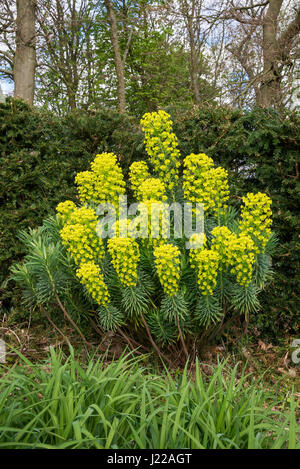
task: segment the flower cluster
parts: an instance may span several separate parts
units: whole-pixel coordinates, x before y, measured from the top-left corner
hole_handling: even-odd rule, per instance
[[[134,239],[128,238],[112,238],[108,240],[108,250],[111,256],[112,260],[112,264],[123,286],[135,286],[137,282],[137,269],[140,256],[138,243]]]
[[[228,172],[224,168],[220,167],[215,168],[211,168],[209,171],[210,182],[211,180],[212,182],[213,200],[214,204],[212,208],[217,213],[222,213],[226,207],[226,202],[229,200],[229,195]]]
[[[69,218],[72,213],[72,212],[76,210],[76,206],[74,202],[68,200],[63,202],[62,202],[57,205],[56,209],[63,223],[65,223]]]
[[[81,203],[88,203],[97,204],[98,202],[97,178],[95,174],[91,171],[78,172],[75,178],[75,183],[76,183],[79,196]]]
[[[159,179],[157,178],[149,178],[145,180],[144,180],[140,186],[138,190],[138,199],[144,202],[148,200],[153,201],[166,201],[167,197],[165,191],[165,186],[163,182]]]
[[[204,175],[202,174],[205,173],[211,168],[215,165],[212,158],[203,153],[199,154],[195,154],[193,153],[185,157],[184,162],[184,174],[188,175],[193,174],[195,178],[196,179],[200,178]]]
[[[227,267],[229,266],[231,257],[230,256],[230,251],[231,241],[236,238],[236,235],[229,230],[226,226],[218,226],[213,229],[211,233],[213,237],[212,240],[212,249],[218,252],[220,264]]]
[[[244,234],[237,235],[224,226],[216,227],[212,230],[213,239],[212,240],[212,249],[218,252],[220,264],[225,269],[229,268],[231,273],[235,275],[238,283],[244,286],[248,286],[252,278],[253,265],[255,260],[254,251],[255,253],[255,246],[251,238]]]
[[[138,195],[138,191],[141,184],[148,178],[150,178],[150,175],[148,167],[146,162],[142,161],[137,161],[139,162],[133,162],[130,167],[129,174],[129,179],[131,186],[132,190],[136,198]]]
[[[236,276],[236,279],[239,284],[246,287],[250,284],[252,279],[253,265],[255,261],[255,257],[254,253],[255,247],[254,243],[250,237],[246,235],[242,235],[238,236],[235,235],[231,237],[229,248],[229,255],[230,257],[229,262],[231,266],[230,272]]]
[[[90,208],[82,206],[83,207],[77,208],[70,214],[70,215],[68,219],[67,224],[79,224],[84,225],[91,230],[96,230],[97,223],[98,221],[96,213],[92,208]]]
[[[119,195],[124,194],[125,190],[125,184],[121,168],[117,162],[117,157],[112,153],[103,153],[97,155],[91,165],[92,171],[85,171],[77,174],[75,180],[76,185],[77,183],[79,196],[82,203],[89,203],[98,204],[106,202],[111,202],[117,209],[119,200]]]
[[[110,299],[109,293],[99,266],[94,263],[95,262],[89,261],[91,262],[85,262],[80,265],[79,269],[75,273],[97,304],[105,306],[109,303]]]
[[[154,250],[155,264],[160,282],[162,286],[165,293],[169,296],[173,296],[177,293],[179,288],[180,272],[180,252],[178,248],[170,244],[165,244],[157,246]]]
[[[145,134],[145,138],[144,142],[146,146],[146,151],[150,158],[150,161],[154,168],[154,170],[164,182],[168,190],[173,190],[178,182],[178,169],[180,165],[179,159],[180,153],[178,149],[178,143],[176,135],[172,132],[172,122],[169,114],[161,110],[153,113],[146,113],[141,120],[142,129]]]
[[[143,219],[141,237],[148,238],[144,240],[144,244],[149,245],[155,246],[166,242],[166,239],[170,237],[170,233],[169,212],[168,206],[161,202],[152,200],[148,200],[143,202],[140,211],[141,215],[137,217],[137,221],[139,217]],[[133,223],[131,220],[131,227]]]
[[[205,247],[207,243],[207,239],[205,234],[203,233],[196,233],[191,236],[189,240],[190,246],[190,250],[189,255],[190,259],[190,263],[193,268],[196,268],[195,259],[198,253]]]
[[[211,211],[219,213],[225,208],[229,195],[228,176],[227,171],[220,167],[214,168],[213,165],[213,160],[205,154],[190,154],[184,159],[183,182],[183,186],[185,197],[188,201],[196,203],[202,203],[206,212]]]
[[[78,223],[76,224],[68,224],[64,226],[60,232],[63,244],[66,246],[68,251],[75,262],[78,266],[82,262],[93,260],[99,260],[104,256],[104,252],[102,239],[98,238],[95,231],[90,229],[84,225]]]
[[[217,283],[217,277],[219,261],[219,257],[218,253],[214,250],[204,248],[194,256],[192,266],[196,269],[197,273],[197,279],[198,285],[203,295],[212,295]]]
[[[239,226],[241,232],[251,237],[255,244],[255,249],[256,253],[263,252],[271,234],[270,228],[272,224],[271,215],[272,215],[271,206],[272,201],[266,194],[262,193],[252,194],[254,193],[248,193],[243,199],[244,206],[242,207],[241,216],[241,222]]]

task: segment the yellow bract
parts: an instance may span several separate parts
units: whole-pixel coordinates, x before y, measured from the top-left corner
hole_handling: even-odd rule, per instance
[[[76,224],[68,224],[64,226],[60,232],[63,244],[64,244],[77,265],[80,265],[81,262],[85,262],[91,260],[100,260],[104,255],[104,251],[102,239],[98,238],[95,231],[85,226],[78,223]]]
[[[218,270],[219,260],[219,256],[216,251],[204,248],[193,256],[192,266],[196,269],[197,275],[197,279],[198,285],[203,295],[212,295],[214,290],[216,286]]]
[[[179,159],[180,155],[178,148],[178,141],[176,136],[172,130],[172,122],[169,114],[161,110],[160,111],[151,113],[146,113],[141,120],[141,125],[145,135],[145,139],[146,151],[149,156],[151,164],[152,164],[155,172],[164,182],[166,188],[172,191],[178,183],[178,168],[180,165]]]
[[[231,266],[231,273],[235,275],[238,283],[243,286],[247,286],[251,283],[252,277],[253,265],[255,261],[255,257],[254,253],[255,249],[255,245],[250,237],[246,235],[241,235],[239,236],[233,236],[230,242],[229,247],[229,252],[230,258],[229,262]]]
[[[218,226],[213,229],[211,233],[213,237],[212,240],[212,247],[219,255],[219,260],[220,264],[227,267],[229,266],[231,257],[230,250],[231,241],[236,238],[236,235],[229,230],[226,226]]]
[[[131,186],[132,190],[136,198],[138,195],[138,190],[140,186],[144,181],[145,179],[150,178],[150,174],[146,162],[142,161],[138,161],[140,162],[133,162],[130,167],[129,175],[129,179]]]
[[[94,160],[91,164],[92,171],[87,171],[76,174],[75,183],[77,184],[79,196],[82,203],[92,203],[96,205],[101,203],[108,202],[112,203],[118,209],[119,195],[125,194],[125,183],[123,179],[122,171],[117,161],[117,157],[112,153],[103,153],[96,156]]]
[[[98,224],[98,219],[95,210],[85,207],[79,207],[81,208],[76,208],[70,215],[67,222],[69,224],[73,224],[78,223],[86,226],[92,230],[96,230],[97,222]]]
[[[177,293],[179,288],[180,272],[180,252],[178,248],[170,244],[158,245],[154,250],[155,264],[159,279],[165,293],[169,296],[173,296]]]
[[[81,261],[96,260],[101,259],[104,255],[103,240],[96,235],[97,216],[93,209],[85,207],[76,208],[74,203],[74,209],[69,214],[67,218],[65,216],[65,224],[60,232],[63,243],[67,248],[68,251],[71,255],[77,265],[79,265]],[[64,210],[60,203],[56,210]]]
[[[59,215],[63,222],[64,223],[66,222],[73,211],[76,210],[76,206],[74,202],[70,201],[66,201],[59,203],[56,208],[56,209],[59,214]]]
[[[239,226],[240,230],[252,238],[255,244],[255,251],[258,253],[263,251],[270,237],[271,233],[270,228],[272,224],[271,215],[272,215],[271,206],[272,201],[266,194],[262,193],[252,194],[254,193],[248,193],[243,199],[244,206],[242,207],[241,216],[241,222]]]
[[[110,299],[107,287],[104,281],[103,276],[99,267],[93,262],[85,262],[80,265],[80,267],[76,272],[77,277],[80,279],[81,283],[85,286],[92,297],[98,305],[105,305],[109,303]]]
[[[204,210],[207,212],[213,212],[219,214],[223,212],[226,207],[226,203],[228,199],[229,195],[228,174],[226,170],[220,167],[213,168],[213,160],[205,154],[190,154],[184,159],[183,182],[183,187],[186,200],[195,203],[204,204]]]
[[[189,242],[191,246],[189,253],[191,266],[194,268],[196,267],[195,263],[195,259],[198,253],[206,246],[207,240],[206,235],[203,233],[197,233],[193,235],[190,237]]]
[[[167,197],[165,191],[165,186],[163,182],[158,178],[149,178],[145,180],[144,180],[137,191],[138,197],[139,200],[144,202],[145,201],[149,200],[158,201],[166,201]]]
[[[220,266],[224,269],[229,268],[231,273],[235,275],[238,283],[243,286],[248,286],[252,278],[253,265],[255,261],[254,251],[255,253],[255,245],[251,238],[243,233],[239,235],[232,232],[225,226],[215,227],[212,231],[213,238],[212,241],[212,247],[219,255]]]
[[[138,264],[140,257],[139,248],[138,243],[134,240],[130,238],[112,238],[108,240],[108,250],[111,256],[113,266],[116,271],[119,278],[123,286],[135,286],[137,282],[137,272]]]

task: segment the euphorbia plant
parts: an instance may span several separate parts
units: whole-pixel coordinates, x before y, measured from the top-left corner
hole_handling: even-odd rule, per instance
[[[188,355],[186,337],[211,337],[227,315],[243,313],[247,318],[249,314],[258,310],[259,304],[257,296],[270,276],[270,252],[274,238],[271,233],[271,201],[264,193],[248,194],[244,197],[240,215],[229,205],[230,197],[227,171],[214,165],[213,159],[204,154],[192,154],[184,157],[182,171],[177,139],[173,131],[170,116],[163,111],[145,114],[141,121],[142,128],[145,134],[145,145],[148,161],[133,162],[130,169],[128,188],[140,204],[139,213],[117,220],[109,236],[105,238],[98,225],[104,217],[98,211],[100,205],[110,203],[120,216],[119,196],[124,196],[126,185],[116,155],[109,153],[98,154],[91,164],[91,170],[80,173],[75,177],[80,203],[79,207],[70,201],[61,202],[57,207],[61,240],[73,264],[74,271],[89,299],[89,310],[103,330],[127,330],[128,335],[140,337],[145,330],[154,347],[167,347],[170,343],[179,341]],[[165,230],[164,211],[168,202],[202,204],[204,211],[204,230],[188,235],[184,232],[179,237],[174,228]],[[160,216],[154,219],[152,206],[163,207]],[[147,220],[144,231],[136,228]],[[192,212],[196,216],[199,205],[194,205]]]

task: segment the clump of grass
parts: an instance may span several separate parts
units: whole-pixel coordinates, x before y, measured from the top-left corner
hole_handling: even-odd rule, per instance
[[[51,351],[47,363],[35,365],[22,356],[23,363],[3,375],[0,382],[0,448],[140,448],[160,449],[199,448],[299,448],[299,433],[296,425],[295,402],[291,400],[290,407],[285,414],[272,409],[278,404],[272,394],[267,392],[258,384],[250,385],[245,373],[237,374],[237,366],[230,370],[225,362],[215,368],[209,381],[203,378],[197,362],[195,376],[191,379],[186,369],[176,379],[166,370],[165,375],[157,375],[144,367],[143,357],[133,358],[127,355],[108,364],[103,360],[91,360],[87,366],[80,364],[70,347],[70,354],[67,358],[60,352]]]

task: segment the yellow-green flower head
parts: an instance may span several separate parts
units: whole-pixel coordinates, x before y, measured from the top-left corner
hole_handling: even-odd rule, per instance
[[[145,180],[145,179],[150,178],[150,175],[148,167],[146,162],[142,161],[137,161],[139,162],[133,162],[130,167],[129,174],[129,179],[135,198],[138,194],[138,190],[140,186]]]
[[[195,259],[198,253],[205,247],[207,243],[207,239],[205,234],[203,233],[195,233],[190,237],[189,242],[191,247],[190,248],[189,254],[191,267],[196,268]]]
[[[97,223],[98,221],[96,213],[92,208],[84,207],[80,207],[73,211],[69,217],[68,223],[71,224],[77,224],[77,223],[85,226],[95,231],[96,229]]]
[[[253,265],[255,261],[255,255],[254,257],[255,247],[253,240],[248,236],[243,234],[237,235],[229,230],[226,226],[217,226],[212,231],[213,238],[212,241],[212,249],[218,253],[220,265],[225,269],[229,268],[231,273],[235,275],[238,283],[244,286],[248,286],[252,279]]]
[[[123,237],[123,238],[127,237],[131,237],[129,234],[130,219],[126,218],[126,219],[117,220],[113,225],[112,228],[113,234],[114,232],[114,237]]]
[[[77,174],[75,180],[78,187],[79,196],[82,203],[97,204],[108,202],[112,203],[117,209],[120,195],[124,194],[125,190],[125,183],[123,177],[122,171],[117,161],[117,157],[112,153],[103,153],[97,155],[91,165],[92,171],[87,171]]]
[[[266,194],[262,193],[252,194],[254,193],[249,193],[242,199],[244,204],[241,211],[241,221],[239,227],[241,232],[251,237],[255,244],[255,251],[258,253],[263,252],[271,235],[271,230],[270,228],[272,224],[271,215],[272,215],[271,206],[272,201]]]
[[[195,154],[193,153],[185,157],[184,162],[184,174],[188,174],[186,176],[193,175],[197,178],[200,177],[206,172],[214,166],[214,163],[212,158],[203,153],[199,154]]]
[[[249,236],[241,234],[243,235],[232,237],[229,247],[229,252],[230,258],[229,262],[231,266],[230,272],[236,276],[236,279],[239,284],[246,287],[249,285],[252,279],[253,267],[255,260],[255,244]]]
[[[143,232],[141,234],[136,226],[139,224],[140,221],[143,225],[143,219],[139,216],[141,215],[137,215],[133,218],[127,218],[119,220],[118,220],[113,224],[112,229],[113,233],[114,233],[113,237],[120,238],[130,238],[135,239],[141,237]],[[145,228],[145,237],[147,234],[147,225]],[[148,215],[148,210],[146,214],[145,215],[145,219]]]
[[[186,200],[191,202],[204,204],[204,210],[207,212],[212,211],[216,213],[221,213],[225,209],[229,194],[228,177],[227,171],[220,167],[214,168],[213,165],[213,160],[205,154],[191,154],[186,157],[184,161],[183,180],[183,187]]]
[[[78,193],[81,203],[93,203],[97,204],[98,200],[98,192],[96,188],[97,186],[97,178],[95,174],[91,171],[78,172],[75,178],[75,182],[77,186]]]
[[[89,228],[84,225],[78,223],[72,225],[68,224],[64,226],[60,232],[63,244],[66,246],[68,251],[75,262],[78,266],[82,262],[84,262],[101,259],[104,255],[103,240],[97,236],[95,231]]]
[[[177,247],[170,244],[163,244],[158,246],[154,250],[155,264],[159,279],[165,293],[169,296],[173,296],[177,293],[179,288],[180,272],[180,251]]]
[[[219,262],[224,266],[228,266],[230,262],[231,256],[230,250],[231,244],[236,239],[236,235],[229,230],[226,226],[218,226],[213,229],[211,233],[213,237],[212,240],[212,249],[218,252],[219,258]]]
[[[145,138],[144,142],[146,146],[146,151],[149,156],[151,164],[152,164],[155,172],[164,182],[168,190],[173,190],[178,181],[178,169],[180,165],[179,159],[180,155],[178,148],[178,141],[176,136],[172,130],[172,122],[169,114],[161,110],[160,111],[151,113],[146,113],[141,120],[142,129],[145,134]]]
[[[168,205],[154,199],[144,200],[139,207],[139,214],[132,220],[130,222],[128,229],[128,237],[135,237],[132,230],[141,222],[141,229],[139,232],[139,236],[143,245],[150,246],[148,245],[155,246],[165,243],[170,236],[170,214]]]
[[[88,291],[97,304],[105,306],[109,303],[110,299],[109,293],[99,266],[91,261],[82,263],[76,273],[77,276]]]
[[[213,295],[213,292],[216,286],[219,262],[219,256],[217,252],[213,250],[207,249],[203,249],[195,255],[194,259],[194,263],[197,273],[197,279],[198,285],[203,295]]]
[[[224,168],[220,167],[212,168],[209,171],[210,180],[213,181],[213,194],[214,206],[215,212],[220,211],[224,211],[227,202],[229,198],[228,172]]]
[[[128,238],[112,238],[108,240],[107,246],[112,259],[112,264],[123,286],[135,286],[137,282],[137,272],[138,264],[140,257],[139,248],[138,244],[134,239]]]
[[[140,186],[138,190],[138,200],[143,201],[143,202],[148,200],[159,201],[166,201],[167,197],[165,191],[165,186],[163,182],[159,179],[157,178],[149,178],[145,180],[144,180]]]
[[[57,205],[56,210],[58,213],[64,224],[67,220],[68,220],[73,211],[77,210],[76,209],[76,206],[74,202],[68,200],[63,202],[62,202]]]

